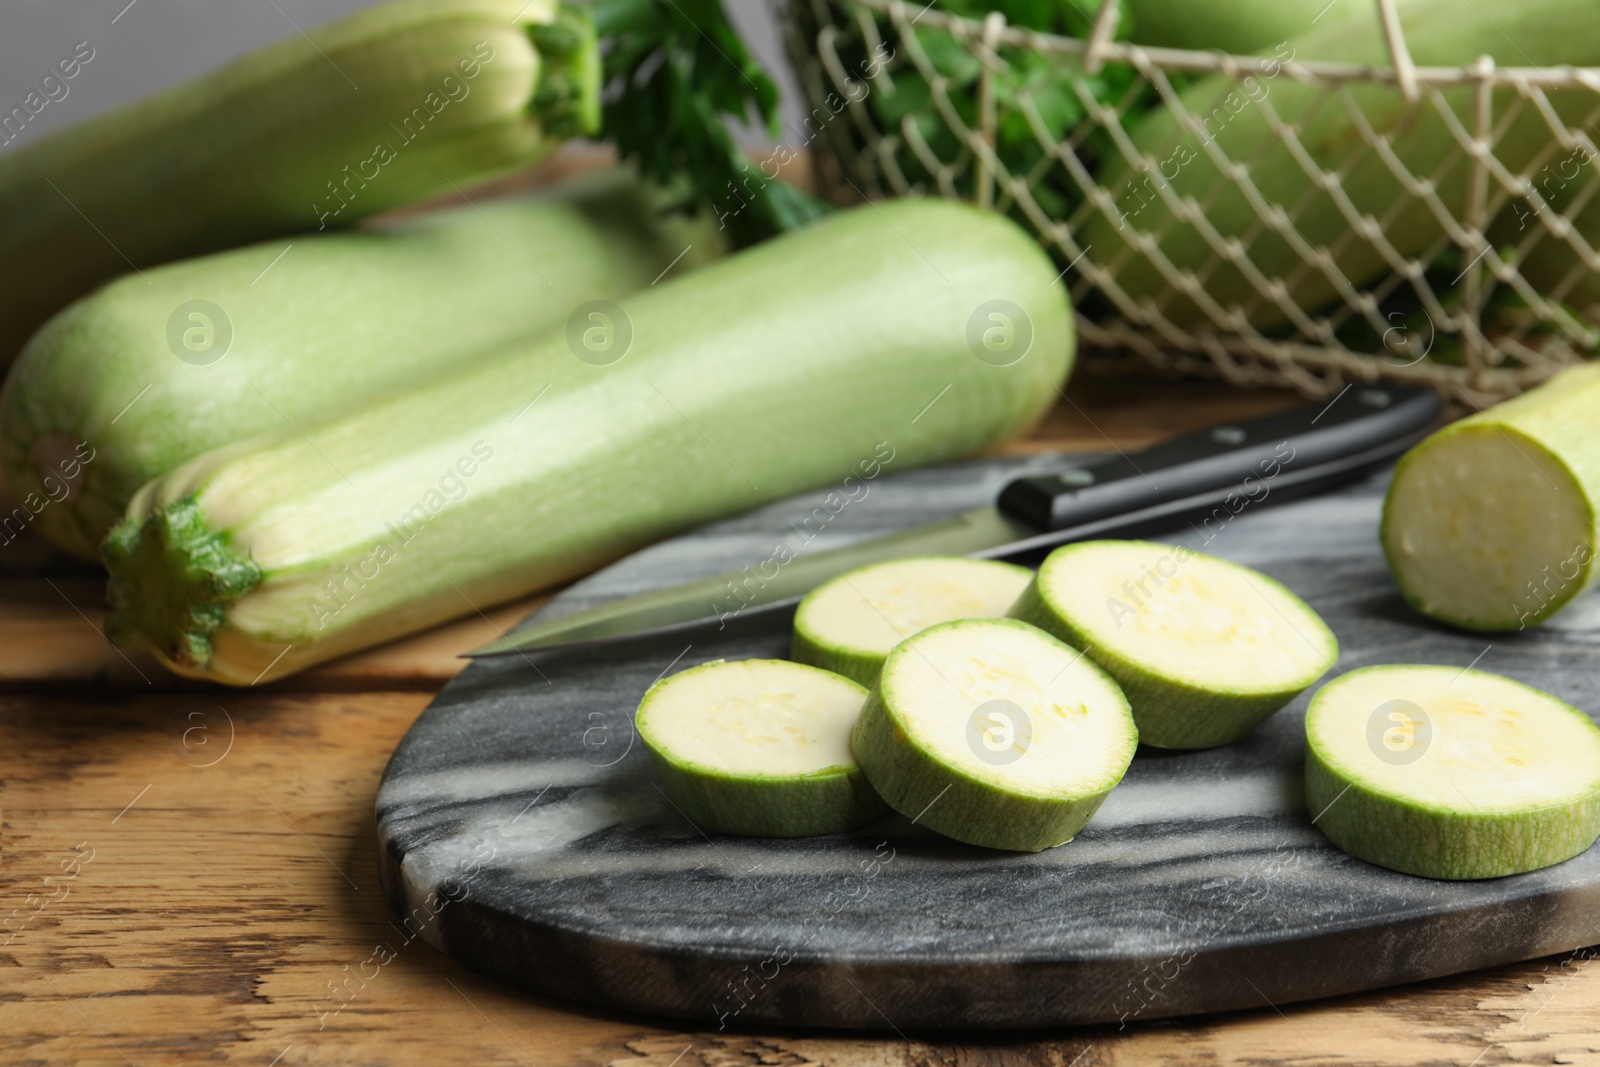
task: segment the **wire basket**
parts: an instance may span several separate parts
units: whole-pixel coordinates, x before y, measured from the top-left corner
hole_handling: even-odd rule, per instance
[[[1358,66],[1294,58],[1292,43],[1257,57],[1140,46],[1116,40],[1119,0],[1105,0],[1082,39],[1011,27],[997,10],[980,21],[902,0],[788,0],[786,19],[790,51],[811,111],[801,132],[818,157],[821,188],[838,199],[936,194],[1006,213],[1029,228],[1064,270],[1087,353],[1182,373],[1218,374],[1236,383],[1289,386],[1316,397],[1379,378],[1428,383],[1474,407],[1515,394],[1586,358],[1600,339],[1600,190],[1590,125],[1600,119],[1600,68],[1500,67],[1488,55],[1463,68],[1415,65],[1391,0],[1379,0],[1380,62]]]

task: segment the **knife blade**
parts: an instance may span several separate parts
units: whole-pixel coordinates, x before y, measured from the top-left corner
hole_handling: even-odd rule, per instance
[[[1426,388],[1387,386],[1348,387],[1331,402],[1305,405],[1275,415],[1214,427],[1168,440],[1131,455],[1123,453],[1055,473],[1018,478],[1003,489],[995,505],[973,509],[941,521],[823,551],[795,556],[753,589],[746,571],[732,572],[622,598],[526,628],[465,654],[480,658],[603,643],[727,623],[730,617],[791,607],[805,594],[828,579],[874,562],[917,555],[963,555],[999,559],[1025,558],[1068,542],[1094,538],[1144,536],[1242,509],[1298,498],[1358,479],[1390,462],[1432,430],[1443,412],[1438,396]],[[720,607],[732,583],[741,589],[741,606],[731,613]]]

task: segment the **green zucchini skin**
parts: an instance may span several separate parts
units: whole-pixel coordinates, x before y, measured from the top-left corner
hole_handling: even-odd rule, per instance
[[[1500,877],[1553,865],[1584,852],[1593,844],[1600,821],[1600,794],[1543,812],[1536,827],[1530,827],[1524,815],[1494,816],[1401,804],[1336,774],[1312,747],[1307,750],[1305,775],[1307,806],[1312,815],[1325,811],[1315,824],[1339,849],[1370,863],[1402,873],[1444,880],[1470,880]],[[1384,835],[1372,835],[1368,829],[1376,824],[1386,827]],[[1511,847],[1485,849],[1485,842],[1503,842]]]
[[[679,222],[656,211],[656,196],[628,171],[620,169],[572,181],[548,194],[482,202],[372,230],[301,237],[205,256],[121,278],[59,313],[30,341],[0,391],[0,465],[16,499],[38,501],[32,525],[52,542],[84,558],[98,559],[98,546],[140,486],[205,451],[254,435],[308,422],[478,360],[482,354],[562,326],[575,307],[592,298],[616,299],[647,286],[689,248],[673,272],[685,272],[718,254],[719,238],[709,221]],[[181,307],[201,298],[221,309],[231,327],[232,348],[187,362],[169,340],[169,324]],[[81,446],[91,455],[69,496],[61,498],[60,454]]]
[[[249,54],[219,71],[62,132],[0,159],[0,366],[10,363],[30,333],[53,313],[107,279],[125,272],[283,235],[338,226],[543,159],[567,136],[594,131],[598,59],[587,16],[560,9],[550,0],[453,0],[396,0]],[[530,38],[538,26],[560,18],[581,32],[566,35],[576,52],[542,57]]]
[[[1359,17],[1376,21],[1376,8],[1369,4],[1334,3],[1330,6],[1327,0],[1120,0],[1132,18],[1131,41],[1144,45],[1195,50],[1213,50],[1235,55],[1251,55],[1307,33],[1317,26]]]
[[[1179,749],[1205,749],[1230,744],[1249,734],[1256,726],[1296,696],[1304,686],[1263,693],[1218,692],[1160,676],[1129,657],[1091,643],[1085,635],[1044,603],[1034,582],[1025,592],[1010,616],[1039,627],[1071,646],[1082,650],[1117,680],[1135,711],[1141,742],[1156,748]]]
[[[1342,171],[1341,185],[1360,215],[1379,219],[1382,236],[1403,255],[1419,256],[1445,234],[1434,209],[1412,197],[1365,142],[1357,122],[1336,99],[1318,108],[1322,90],[1279,76],[1258,78],[1243,88],[1221,75],[1208,77],[1182,93],[1183,104],[1205,129],[1192,132],[1166,107],[1152,112],[1129,132],[1138,153],[1157,161],[1146,170],[1132,167],[1118,153],[1099,176],[1114,203],[1090,217],[1077,240],[1105,264],[1116,264],[1116,280],[1135,303],[1147,304],[1170,292],[1162,313],[1182,329],[1216,329],[1216,318],[1240,307],[1247,326],[1266,331],[1293,322],[1292,308],[1317,309],[1338,300],[1345,279],[1357,289],[1394,268],[1368,240],[1348,240],[1354,222],[1328,192],[1314,188],[1301,162],[1270,127],[1266,105],[1297,134],[1306,155],[1324,172]],[[1399,17],[1414,60],[1420,66],[1460,66],[1488,53],[1511,65],[1600,65],[1600,37],[1571,30],[1600,16],[1600,0],[1527,0],[1495,9],[1492,22],[1474,0],[1417,0],[1399,7]],[[1349,95],[1411,173],[1428,176],[1459,146],[1445,121],[1427,99],[1413,110],[1392,87],[1356,84]],[[1388,66],[1388,53],[1376,18],[1351,18],[1317,28],[1291,41],[1293,58]],[[1266,284],[1284,283],[1282,300],[1259,298],[1257,282],[1232,262],[1223,259],[1202,283],[1207,303],[1178,290],[1173,278],[1195,273],[1218,256],[1204,233],[1191,222],[1175,217],[1167,198],[1201,200],[1206,220],[1223,242],[1261,231],[1248,246],[1248,257]],[[1295,207],[1294,238],[1331,251],[1337,271],[1301,270],[1305,261],[1288,238],[1263,226],[1251,200],[1211,157],[1215,152],[1248,169],[1248,180],[1266,203]],[[1550,129],[1536,109],[1524,108],[1496,140],[1495,156],[1516,173],[1550,145]],[[1471,168],[1459,163],[1438,178],[1435,193],[1455,218],[1466,217]],[[1550,93],[1551,106],[1569,125],[1581,126],[1593,104],[1586,93]],[[1472,129],[1475,89],[1465,85],[1442,93],[1460,121]],[[1166,271],[1135,239],[1160,234],[1155,246],[1171,262]],[[1494,96],[1495,113],[1503,116],[1518,94],[1502,88]]]
[[[853,733],[851,748],[873,788],[894,810],[954,840],[995,849],[1036,852],[1069,842],[1096,812],[1123,775],[1121,771],[1102,788],[1069,799],[1017,795],[945,761],[910,739],[907,728],[885,699],[882,688],[898,657],[918,655],[915,635],[892,651],[877,682],[871,689]],[[1135,753],[1137,735],[1130,718],[1126,751],[1120,758],[1123,772]],[[1036,628],[1014,619],[982,620],[996,627]],[[922,635],[970,623],[970,619],[930,626]],[[1117,683],[1108,677],[1104,679],[1114,691]],[[1103,674],[1091,663],[1082,664],[1090,670]]]
[[[1092,634],[1074,622],[1072,615],[1053,602],[1042,589],[1056,569],[1072,566],[1074,554],[1092,550],[1100,542],[1080,542],[1053,551],[1008,615],[1034,625],[1083,653],[1114,678],[1128,697],[1143,745],[1172,749],[1202,749],[1226,745],[1242,739],[1316,680],[1316,675],[1297,683],[1270,689],[1200,685],[1166,675],[1136,657],[1095,640]],[[1316,627],[1316,639],[1326,644],[1328,667],[1337,659],[1337,639],[1306,605],[1307,623]],[[1224,561],[1213,561],[1248,571],[1253,582],[1299,601],[1291,591],[1265,574]],[[1180,560],[1200,555],[1186,548],[1147,544],[1151,549],[1170,552]]]
[[[1351,775],[1340,773],[1317,744],[1311,721],[1324,695],[1342,682],[1371,673],[1418,670],[1409,666],[1375,666],[1350,672],[1317,693],[1308,712],[1305,780],[1307,809],[1319,830],[1344,852],[1375,865],[1408,874],[1444,880],[1470,880],[1500,877],[1550,866],[1587,851],[1600,833],[1600,790],[1556,805],[1508,813],[1475,812],[1470,799],[1443,805],[1426,805],[1373,788]],[[1559,704],[1593,731],[1600,732],[1582,712],[1530,687],[1522,686],[1543,700]],[[1433,667],[1459,677],[1485,676],[1485,672]]]
[[[820,484],[967,455],[1020,432],[1045,413],[1072,364],[1074,335],[1067,297],[1047,256],[1014,223],[955,202],[908,200],[847,211],[623,300],[633,347],[605,366],[578,359],[564,334],[509,348],[481,365],[336,419],[207,452],[143,487],[104,547],[113,613],[107,632],[152,649],[177,670],[238,685],[276,677],[562,581],[668,534]],[[978,358],[968,340],[972,316],[997,298],[1016,303],[1031,320],[1032,348],[1004,366]],[[247,590],[212,579],[245,564],[260,576]],[[176,525],[160,515],[191,501],[201,521]]]
[[[845,646],[810,632],[806,618],[809,604],[831,584],[850,580],[855,575],[883,566],[883,564],[872,564],[831,580],[810,593],[797,609],[792,637],[790,659],[841,675],[869,688],[876,682],[887,655],[866,649]],[[1032,574],[1027,568],[1000,561],[974,560],[960,557],[963,564],[1014,573],[1022,581]],[[946,557],[908,557],[894,562],[904,564],[922,561],[941,562]]]
[[[1385,497],[1379,537],[1390,569],[1407,604],[1420,613],[1464,630],[1508,633],[1547,621],[1594,583],[1596,554],[1600,552],[1600,451],[1593,433],[1595,405],[1600,402],[1600,364],[1587,364],[1568,369],[1540,387],[1443,428],[1414,447],[1398,464]],[[1407,512],[1418,507],[1455,510],[1451,542],[1438,537],[1414,537]],[[1478,443],[1508,447],[1515,458],[1509,469],[1475,469],[1464,456]],[[1576,515],[1575,521],[1559,524],[1554,507],[1529,507],[1528,494],[1546,490],[1565,499]],[[1430,474],[1459,468],[1466,476],[1440,488]],[[1483,556],[1492,561],[1521,557],[1513,574],[1485,564]],[[1565,540],[1555,531],[1566,524],[1574,528]]]
[[[871,760],[870,783],[891,807],[914,820],[924,808],[928,812],[918,821],[945,836],[964,843],[1006,851],[1037,852],[1066,843],[1076,835],[1101,806],[1112,787],[1072,800],[1045,806],[1034,799],[1015,796],[994,785],[951,768],[918,747],[904,743],[876,687],[866,703],[851,746],[860,760],[863,753],[886,753]]]
[[[1535,293],[1573,310],[1592,326],[1600,322],[1600,273],[1589,268],[1566,238],[1545,232],[1516,266]],[[1487,234],[1491,247],[1500,250],[1511,249],[1569,211],[1574,196],[1586,188],[1585,180],[1569,182],[1567,171],[1593,166],[1596,159],[1583,148],[1558,155],[1533,176],[1535,188],[1546,203],[1541,209],[1528,197],[1517,197],[1496,217]],[[1592,248],[1600,247],[1600,200],[1590,197],[1570,218],[1571,230]],[[1563,189],[1551,190],[1550,182],[1559,181]],[[1570,183],[1572,193],[1564,191]]]
[[[796,628],[792,638],[790,659],[841,675],[865,686],[872,685],[883,665],[883,657],[813,639]]]
[[[858,766],[830,767],[812,774],[777,777],[735,775],[722,771],[714,772],[673,758],[649,731],[649,713],[652,700],[664,698],[663,687],[681,675],[675,675],[654,684],[641,702],[635,722],[668,798],[699,827],[723,833],[776,838],[788,838],[840,833],[868,824],[888,814],[890,809],[871,787]],[[715,661],[681,672],[685,674],[718,669],[724,661]],[[868,691],[852,682],[864,701]],[[805,667],[781,661],[786,668]]]
[[[668,796],[702,828],[722,833],[773,838],[794,838],[840,833],[863,826],[889,814],[890,808],[879,798],[858,768],[846,770],[835,768],[815,775],[776,782],[757,778],[714,777],[677,764],[651,747],[652,764]]]

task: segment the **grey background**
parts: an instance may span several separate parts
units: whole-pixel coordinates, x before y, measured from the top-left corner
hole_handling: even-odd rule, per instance
[[[58,129],[209,71],[259,46],[333,20],[372,4],[377,0],[131,0],[11,0],[0,0],[0,114],[8,113],[83,40],[95,48],[95,56],[68,85],[68,96],[49,104],[3,152],[12,151]],[[783,86],[786,115],[801,113],[783,54],[782,43],[768,0],[724,0],[724,5],[749,44]]]

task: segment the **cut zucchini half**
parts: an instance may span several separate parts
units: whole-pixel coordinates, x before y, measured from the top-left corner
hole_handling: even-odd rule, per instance
[[[1400,873],[1452,880],[1490,878],[1540,869],[1584,852],[1600,835],[1600,731],[1585,714],[1541,691],[1492,673],[1437,666],[1376,666],[1353,671],[1321,688],[1307,713],[1306,797],[1313,822],[1342,852]]]
[[[1067,842],[1081,829],[1124,774],[1137,748],[1138,736],[1124,696],[1114,680],[1080,654],[1033,626],[1011,619],[958,620],[932,626],[898,644],[890,654],[855,727],[851,748],[874,789],[894,808],[920,824],[961,842],[1001,849],[1035,852]]]
[[[1052,552],[1010,614],[1034,624],[1090,656],[1118,681],[1130,701],[1141,741],[1152,746],[1179,749],[1209,748],[1236,741],[1322,676],[1337,660],[1337,640],[1319,616],[1302,600],[1273,579],[1254,570],[1179,546],[1139,541],[1097,541],[1067,545]]]
[[[903,639],[930,626],[959,619],[1004,616],[1032,578],[1032,570],[1012,564],[957,556],[905,558],[859,568],[822,584],[804,598],[796,611],[791,659],[838,673],[871,688],[890,650]]]
[[[1384,552],[1402,594],[1415,611],[1463,629],[1494,632],[1518,630],[1547,620],[1592,583],[1597,549],[1596,502],[1600,489],[1600,453],[1593,430],[1593,408],[1600,395],[1599,368],[1586,366],[1532,392],[1439,431],[1408,453],[1397,467],[1385,499],[1381,535]]]
[[[651,685],[639,707],[635,725],[654,762],[665,795],[696,827],[732,834],[766,837],[796,837],[843,832],[887,814],[887,808],[867,784],[850,751],[850,735],[867,694],[856,682],[822,670],[784,660],[711,661]]]

